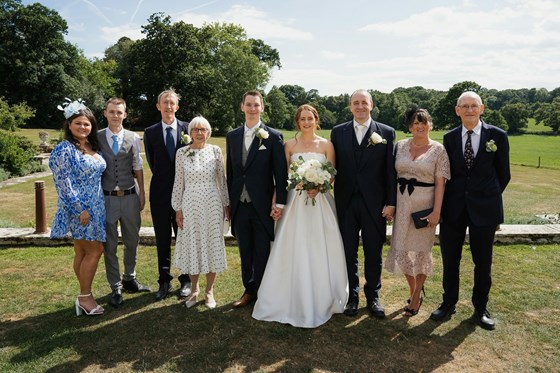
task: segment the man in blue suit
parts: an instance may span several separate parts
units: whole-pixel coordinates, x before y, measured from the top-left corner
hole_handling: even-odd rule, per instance
[[[161,121],[145,129],[144,134],[144,142],[146,157],[152,173],[150,185],[150,208],[155,233],[158,256],[159,288],[155,297],[156,301],[160,301],[168,296],[171,289],[170,282],[173,278],[170,273],[171,257],[171,241],[172,231],[177,234],[177,226],[175,212],[171,205],[171,197],[175,175],[175,156],[176,150],[186,145],[181,140],[181,133],[188,133],[188,122],[179,121],[174,115],[179,108],[179,96],[173,89],[163,91],[159,94],[156,106],[162,117]],[[179,296],[188,297],[191,292],[189,275],[180,275],[179,279],[181,286]]]
[[[270,242],[274,240],[274,221],[281,218],[287,195],[287,163],[285,158],[281,133],[261,123],[260,115],[264,110],[264,102],[261,93],[255,90],[244,93],[241,109],[245,116],[245,124],[227,134],[226,139],[227,162],[226,166],[228,191],[231,205],[232,233],[237,238],[241,260],[242,277],[244,292],[240,299],[233,304],[234,309],[245,306],[255,301],[270,252]]]
[[[396,203],[396,175],[394,164],[393,146],[395,138],[395,132],[393,128],[373,120],[370,115],[373,108],[372,96],[365,90],[357,90],[350,97],[350,109],[354,117],[351,121],[335,126],[331,133],[331,140],[335,148],[337,173],[334,185],[334,194],[339,224],[345,252],[350,294],[344,313],[350,317],[358,314],[359,292],[358,249],[360,231],[362,240],[364,256],[364,274],[366,282],[364,288],[368,310],[374,317],[385,318],[385,312],[379,300],[379,291],[381,287],[382,257],[382,247],[386,239],[386,220],[393,220]]]
[[[496,229],[504,220],[502,194],[510,180],[509,145],[507,136],[504,131],[481,120],[484,109],[480,96],[474,92],[466,91],[458,98],[455,112],[461,119],[462,125],[444,135],[443,142],[449,157],[451,169],[451,179],[447,182],[442,207],[440,231],[440,241],[443,264],[443,303],[431,314],[430,318],[437,321],[445,319],[455,312],[455,308],[459,295],[459,269],[467,227],[469,231],[469,243],[474,267],[474,283],[472,301],[475,311],[473,316],[481,327],[488,330],[495,329],[495,323],[487,309],[488,298],[491,286],[491,272],[493,243]]]

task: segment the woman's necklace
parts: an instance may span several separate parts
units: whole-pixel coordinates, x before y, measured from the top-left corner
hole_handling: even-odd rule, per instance
[[[414,147],[423,147],[429,145],[430,140],[428,139],[426,143],[424,144],[419,144],[421,145],[416,144],[416,143],[413,138],[411,141],[411,142]]]

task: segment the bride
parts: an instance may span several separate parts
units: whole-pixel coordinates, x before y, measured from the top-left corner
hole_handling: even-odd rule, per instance
[[[334,313],[343,313],[348,296],[348,282],[343,245],[337,222],[333,198],[330,193],[319,193],[316,189],[301,193],[293,189],[289,192],[287,203],[277,227],[274,241],[252,316],[256,319],[290,324],[297,327],[312,328],[322,325],[329,320]],[[288,164],[301,157],[305,160],[313,159],[334,164],[335,155],[332,143],[316,134],[318,128],[319,118],[317,110],[308,104],[298,107],[295,118],[296,126],[301,135],[285,142],[285,153]],[[315,204],[305,202],[307,198],[315,198]]]

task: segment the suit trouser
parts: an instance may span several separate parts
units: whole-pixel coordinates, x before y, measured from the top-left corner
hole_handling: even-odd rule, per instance
[[[364,286],[364,293],[368,303],[379,298],[379,291],[381,287],[382,257],[382,248],[384,240],[384,234],[382,235],[367,208],[362,196],[360,193],[355,193],[352,197],[349,205],[343,215],[339,214],[343,218],[339,221],[345,252],[349,286],[349,301],[358,301],[359,297],[359,279],[358,258],[359,232],[361,231],[364,256],[364,274],[366,282]]]
[[[139,198],[137,194],[130,194],[122,197],[114,196],[104,196],[106,211],[106,241],[104,244],[104,256],[107,280],[113,290],[122,287],[117,251],[118,245],[118,231],[117,227],[120,221],[124,249],[123,256],[124,269],[123,280],[131,280],[135,278],[136,274],[135,270],[139,237],[139,230],[141,225],[140,208]]]
[[[176,215],[171,205],[171,201],[150,201],[151,215],[155,233],[158,258],[158,269],[159,275],[158,284],[169,282],[174,278],[171,274],[171,249],[172,231],[177,236],[178,227],[176,221]],[[187,274],[181,274],[178,279],[182,285],[191,281]]]
[[[469,230],[469,244],[474,266],[474,283],[471,301],[476,310],[482,310],[486,309],[487,304],[492,281],[491,274],[493,243],[496,229],[496,225],[482,227],[474,226],[465,208],[458,220],[451,222],[443,220],[440,227],[440,241],[443,265],[443,301],[448,304],[455,305],[459,299],[460,265],[467,226]]]
[[[238,243],[241,261],[242,279],[245,290],[245,293],[256,296],[261,283],[270,253],[270,238],[266,231],[265,227],[262,223],[255,208],[252,203],[247,203],[239,202],[235,216],[233,229]]]

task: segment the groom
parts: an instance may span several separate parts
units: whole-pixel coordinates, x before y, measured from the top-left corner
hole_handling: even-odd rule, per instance
[[[245,114],[245,125],[229,132],[226,137],[227,166],[227,184],[231,205],[232,233],[237,238],[241,259],[242,279],[245,290],[240,299],[232,304],[235,309],[249,304],[256,299],[257,294],[270,253],[270,241],[274,241],[274,220],[280,219],[287,196],[287,168],[281,133],[264,125],[259,117],[264,110],[263,96],[257,90],[245,92],[240,110]]]
[[[350,293],[344,313],[350,316],[357,316],[359,299],[359,282],[358,259],[359,231],[361,233],[364,255],[364,273],[366,282],[364,288],[368,310],[376,318],[385,318],[384,309],[379,301],[379,291],[381,287],[382,255],[382,247],[386,239],[386,220],[392,220],[396,203],[396,175],[394,165],[393,145],[396,133],[391,127],[372,120],[370,114],[373,108],[372,96],[365,90],[357,90],[350,96],[350,109],[354,117],[352,121],[335,126],[331,133],[331,140],[335,148],[337,173],[334,186],[334,194],[339,224],[345,251]]]

